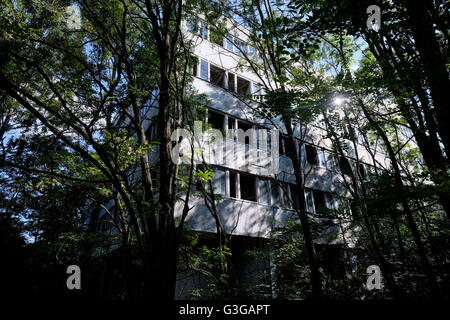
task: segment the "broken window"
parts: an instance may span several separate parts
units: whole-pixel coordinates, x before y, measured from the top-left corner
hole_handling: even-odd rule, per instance
[[[340,170],[343,174],[350,175],[351,175],[352,172],[351,167],[349,162],[346,158],[342,157],[339,157],[339,166]]]
[[[283,207],[288,209],[292,209],[293,207],[290,195],[290,191],[289,184],[284,182],[280,182],[281,196]]]
[[[359,163],[359,171],[360,175],[363,180],[366,180],[367,176],[367,171],[364,165],[365,164]]]
[[[310,165],[317,165],[318,163],[318,158],[316,149],[312,146],[308,145],[305,145],[306,156],[307,160]]]
[[[279,137],[279,144],[278,142],[279,148],[279,155],[283,155],[285,154],[284,149],[285,151],[284,144],[284,140],[282,135],[277,136]]]
[[[198,58],[194,56],[191,56],[191,60],[192,70],[193,76],[195,76],[195,78],[198,74],[197,67],[198,69]]]
[[[230,193],[230,195],[229,196],[233,198],[237,198],[236,185],[237,177],[237,173],[235,172],[230,171],[229,174]]]
[[[256,201],[256,181],[255,176],[250,175],[246,174],[240,174],[240,181],[241,199],[247,200],[250,201]]]
[[[210,65],[210,82],[218,86],[223,87],[224,87],[225,79],[225,71],[222,69],[213,65]]]
[[[250,85],[250,81],[244,79],[238,76],[237,79],[237,93],[240,95],[248,95],[249,93]]]
[[[314,205],[313,192],[310,190],[306,190],[305,192],[306,208],[308,212],[313,213],[315,212]]]
[[[316,190],[314,190],[313,193],[314,200],[315,212],[317,213],[324,209],[325,208],[327,208],[325,200],[324,192]]]
[[[291,145],[289,142],[289,137],[287,136],[282,136],[282,141],[285,155],[289,155],[290,153],[294,154],[295,152],[295,150],[292,150]]]
[[[352,201],[350,205],[350,206],[352,217],[355,220],[359,219],[359,218],[361,215],[361,211],[359,205],[354,201]]]
[[[274,180],[271,180],[271,187],[272,201],[272,205],[280,207],[281,206],[280,201],[280,192],[278,183]]]
[[[223,130],[224,126],[224,115],[220,113],[210,110],[208,110],[208,124],[211,128],[221,130]]]
[[[305,144],[302,143],[300,146],[300,156],[301,164],[302,168],[305,168],[307,159],[306,158],[306,153]]]
[[[228,90],[233,91],[231,92],[235,92],[235,81],[236,75],[232,73],[229,72],[228,75]]]
[[[291,184],[289,185],[290,193],[290,198],[291,198],[294,209],[298,210],[300,206],[299,193],[299,191],[296,185]]]

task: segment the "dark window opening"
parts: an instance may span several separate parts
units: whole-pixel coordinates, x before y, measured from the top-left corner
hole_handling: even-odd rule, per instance
[[[235,79],[236,75],[232,73],[228,73],[228,89],[233,92],[235,92]]]
[[[208,125],[214,129],[223,130],[224,126],[224,115],[221,114],[213,111],[212,110],[208,110]]]
[[[198,66],[198,58],[194,56],[191,56],[192,69],[193,75],[193,76],[197,76],[198,74],[197,70]]]
[[[300,206],[299,190],[297,186],[292,184],[290,184],[290,195],[294,208],[294,209],[298,210]]]
[[[212,65],[210,65],[210,82],[218,86],[223,87],[224,87],[225,73],[226,72],[222,69]]]
[[[237,93],[240,95],[248,95],[249,93],[250,85],[250,81],[244,79],[238,76],[237,79]]]
[[[285,154],[284,151],[285,150],[283,144],[284,144],[284,140],[282,136],[280,134],[279,137],[279,155],[283,155]]]
[[[241,174],[240,177],[240,181],[241,199],[252,201],[256,201],[256,181],[254,176],[245,174]]]
[[[236,192],[236,174],[235,172],[231,172],[229,173],[230,179],[229,178],[230,184],[230,197],[236,198],[237,197]]]
[[[349,162],[346,158],[342,157],[339,157],[339,167],[342,173],[347,175],[351,175],[352,171],[351,172],[351,167]]]
[[[352,201],[350,205],[350,211],[351,209],[352,218],[357,221],[361,214],[360,208],[356,202]]]
[[[316,213],[317,213],[324,210],[326,207],[325,199],[324,194],[322,191],[314,190],[313,193],[315,209]]]
[[[365,180],[367,177],[367,172],[365,167],[361,162],[359,165],[359,172],[362,179]]]
[[[235,119],[229,116],[228,119],[228,129],[232,130],[233,129],[235,128]]]
[[[317,165],[318,163],[318,159],[317,152],[315,148],[309,145],[305,145],[306,157],[307,160],[309,164],[313,165]]]
[[[342,247],[337,245],[321,245],[317,244],[315,245],[317,253],[319,265],[325,270],[326,270],[327,274],[331,276],[331,279],[337,280],[340,279],[344,279],[346,274],[344,257]]]
[[[284,149],[284,152],[286,155],[295,154],[295,150],[292,149],[291,146],[288,136],[282,136],[283,145]]]

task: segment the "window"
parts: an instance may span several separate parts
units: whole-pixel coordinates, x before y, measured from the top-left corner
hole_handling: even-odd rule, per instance
[[[293,203],[294,207],[294,209],[298,210],[300,206],[299,196],[299,192],[297,186],[295,185],[291,184],[289,185],[290,193],[290,197]]]
[[[207,40],[208,38],[208,28],[206,23],[205,22],[201,22],[200,35],[203,39]]]
[[[194,56],[191,56],[192,70],[193,76],[197,76],[198,74],[197,67],[198,69],[198,58]]]
[[[157,120],[153,121],[148,129],[147,128],[146,134],[147,138],[151,141],[159,141],[159,139],[158,126],[156,121]]]
[[[327,152],[325,152],[326,160],[327,164],[327,168],[330,170],[337,171],[338,169],[337,163],[336,162],[336,158],[334,154]]]
[[[320,212],[322,210],[328,207],[326,205],[324,192],[316,190],[314,190],[313,192],[315,211],[316,213]]]
[[[289,185],[288,183],[280,182],[281,190],[281,196],[283,203],[283,207],[288,209],[292,209],[293,208],[291,199],[290,194],[290,190]]]
[[[362,179],[365,180],[367,179],[367,171],[364,165],[365,164],[359,163],[359,172]]]
[[[355,136],[356,136],[355,131],[355,130],[352,126],[348,125],[347,125],[345,126],[344,127],[344,133],[346,137],[347,138],[351,140],[354,140]]]
[[[226,49],[232,51],[233,51],[233,42],[232,37],[227,37],[226,40]]]
[[[313,165],[317,165],[318,163],[318,158],[316,149],[312,146],[308,145],[305,145],[306,157],[309,164]]]
[[[223,87],[224,87],[225,83],[225,71],[222,69],[213,65],[210,65],[210,82],[218,86]]]
[[[361,215],[360,207],[359,206],[356,202],[352,201],[350,205],[351,213],[354,220],[358,220]]]
[[[234,51],[236,54],[243,55],[244,52],[247,53],[247,45],[242,40],[235,38],[234,45]]]
[[[349,162],[346,158],[342,157],[339,157],[339,167],[342,173],[347,175],[351,175],[352,171],[351,172],[351,167]]]
[[[280,199],[280,192],[278,183],[274,180],[271,180],[271,187],[272,201],[272,205],[280,207],[281,206]]]
[[[236,86],[235,88],[235,83],[236,75],[232,73],[229,72],[228,75],[228,90],[232,91],[233,92],[237,91],[235,90]]]
[[[335,200],[332,194],[328,193],[324,193],[325,204],[327,208],[333,210],[333,209],[337,209],[337,206],[335,204]]]
[[[257,52],[255,48],[249,45],[248,47],[248,51],[251,58],[257,58],[258,56]]]
[[[237,182],[237,173],[235,172],[230,171],[229,174],[230,191],[230,195],[229,196],[233,198],[237,198],[236,186]]]
[[[301,164],[302,168],[305,168],[307,159],[306,158],[306,151],[305,144],[301,144],[300,147],[300,156]]]
[[[279,155],[283,155],[285,154],[284,150],[285,152],[284,144],[284,140],[282,135],[277,136],[279,137],[279,144],[278,142],[279,148]]]
[[[245,95],[249,94],[250,84],[250,82],[238,76],[237,77],[237,93],[240,95]]]
[[[224,43],[224,36],[216,32],[212,31],[210,33],[210,41],[222,47],[223,47]]]
[[[319,150],[317,151],[318,159],[318,166],[325,168],[326,168],[326,158],[325,154],[323,150]]]
[[[261,94],[261,85],[257,83],[253,83],[253,89],[252,93],[255,94]]]
[[[292,150],[289,142],[289,137],[287,136],[282,136],[284,150],[286,155],[289,155],[290,152],[294,154],[295,154],[295,150]]]
[[[197,31],[197,21],[195,20],[191,20],[187,22],[189,23],[188,24],[187,26],[189,31],[193,33],[196,33]]]
[[[224,115],[214,111],[210,110],[208,110],[208,125],[214,129],[223,130],[224,126]]]
[[[226,179],[225,171],[224,170],[216,169],[215,170],[212,177],[213,181],[214,193],[217,194],[225,195],[226,187],[225,185]]]
[[[305,192],[306,208],[308,212],[313,213],[315,212],[314,203],[313,192],[310,190],[306,190]]]
[[[207,61],[201,60],[200,73],[200,78],[201,78],[207,81],[209,80],[209,71],[208,73],[209,65]]]
[[[259,197],[258,202],[265,204],[270,204],[270,187],[269,180],[267,179],[259,179],[259,189],[258,187],[259,193]]]
[[[252,201],[256,201],[256,181],[255,176],[250,175],[246,174],[240,174],[240,181],[241,199]]]

